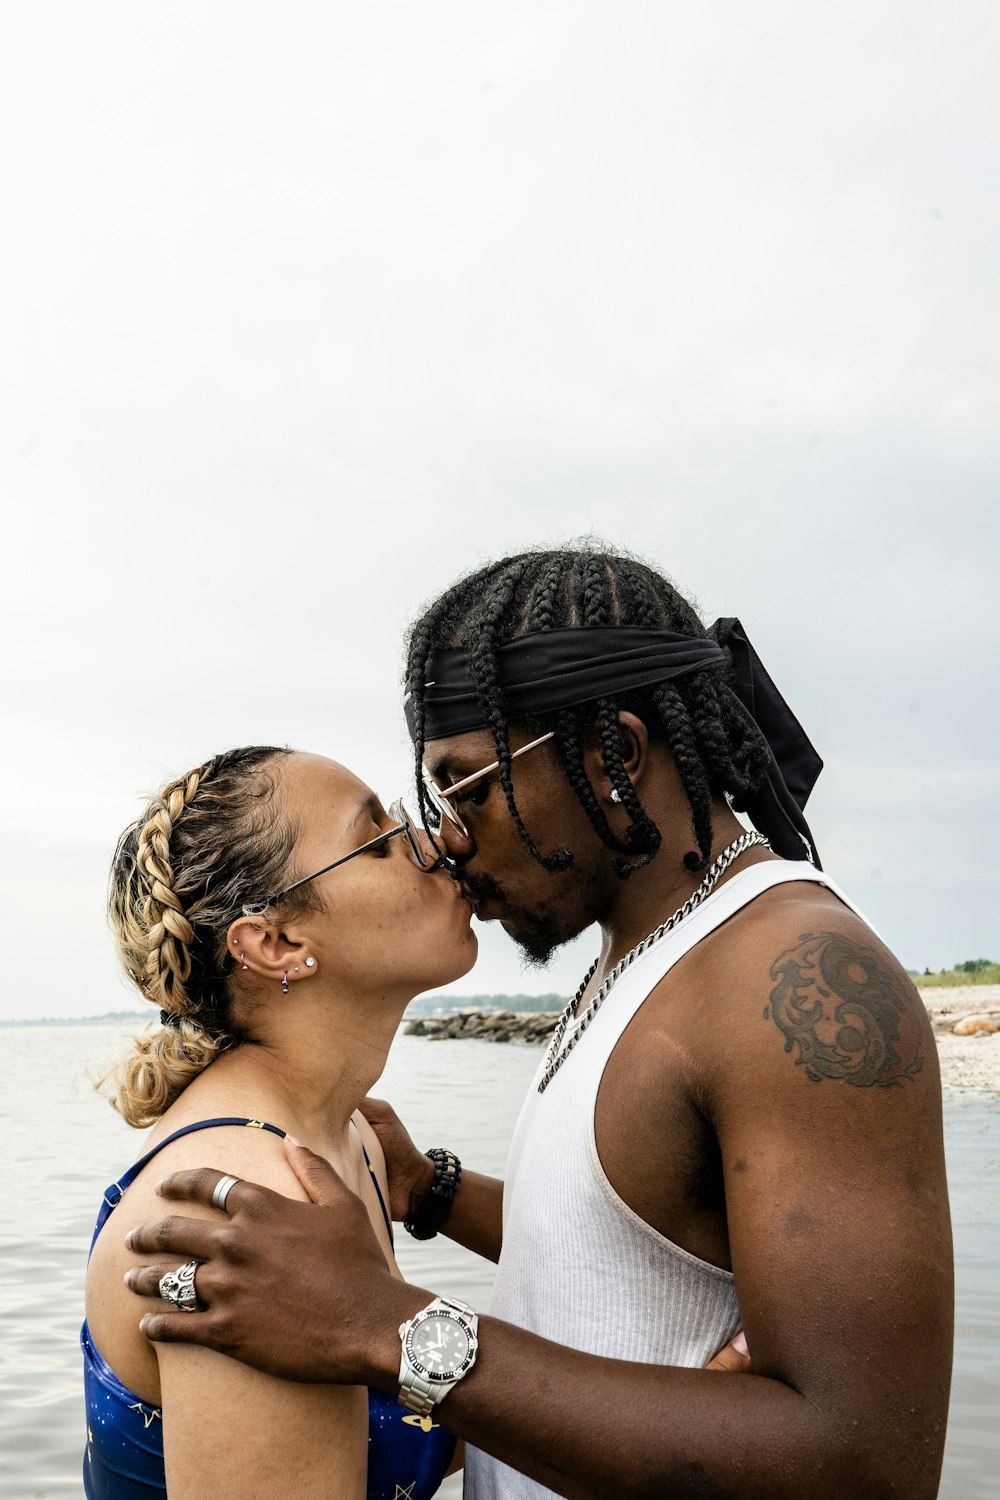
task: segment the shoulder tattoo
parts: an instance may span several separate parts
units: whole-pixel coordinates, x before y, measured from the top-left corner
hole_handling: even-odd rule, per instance
[[[923,1065],[920,1030],[912,999],[897,976],[881,965],[874,950],[835,933],[804,934],[795,946],[784,951],[771,965],[770,976],[775,985],[762,1015],[773,1020],[785,1037],[785,1052],[795,1052],[795,1061],[812,1081],[841,1080],[857,1087],[894,1086],[918,1073]]]

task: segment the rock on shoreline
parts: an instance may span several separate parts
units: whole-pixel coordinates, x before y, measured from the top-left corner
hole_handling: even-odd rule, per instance
[[[417,1017],[406,1023],[405,1033],[437,1040],[456,1039],[475,1039],[497,1043],[513,1041],[539,1043],[547,1041],[555,1027],[559,1014],[555,1012],[528,1012],[461,1010],[442,1017]]]
[[[937,1039],[943,1085],[947,1088],[1000,1096],[1000,984],[919,989]],[[970,1022],[982,1018],[974,1031]],[[995,1032],[986,1027],[998,1027]]]
[[[937,1041],[943,1082],[946,1088],[1000,1095],[1000,985],[926,988],[919,991],[928,1012]],[[406,1034],[435,1040],[472,1039],[496,1043],[512,1042],[546,1044],[558,1020],[558,1013],[464,1010],[443,1016],[412,1018],[405,1026]]]

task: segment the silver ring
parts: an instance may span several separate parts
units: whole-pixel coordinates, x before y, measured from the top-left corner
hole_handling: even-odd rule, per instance
[[[241,1180],[234,1176],[226,1175],[221,1177],[213,1192],[211,1200],[213,1206],[225,1211],[228,1197],[231,1189]]]
[[[167,1272],[159,1280],[159,1296],[181,1311],[188,1312],[196,1312],[197,1296],[194,1282],[195,1274],[200,1262],[192,1259],[174,1271]]]

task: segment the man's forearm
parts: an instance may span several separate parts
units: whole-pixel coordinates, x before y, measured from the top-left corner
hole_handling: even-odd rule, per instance
[[[757,1376],[737,1376],[608,1360],[565,1348],[493,1318],[480,1317],[477,1365],[438,1408],[438,1419],[456,1435],[571,1500],[670,1496],[720,1500],[842,1500],[851,1491],[875,1500],[897,1493],[894,1480],[878,1475],[878,1450],[856,1420],[840,1422],[781,1381]],[[395,1329],[382,1328],[375,1338],[367,1381],[393,1395],[398,1389],[399,1339]],[[400,1286],[398,1316],[403,1322],[427,1304],[427,1293]],[[926,1488],[912,1484],[904,1490],[910,1500],[929,1500],[935,1493],[932,1473]]]

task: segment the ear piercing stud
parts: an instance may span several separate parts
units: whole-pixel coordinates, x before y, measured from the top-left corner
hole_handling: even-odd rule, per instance
[[[617,788],[612,788],[610,794],[610,801],[616,804],[620,804],[622,800],[621,795]]]
[[[315,958],[310,956],[305,959],[305,965],[308,969],[314,967],[316,962]]]

